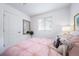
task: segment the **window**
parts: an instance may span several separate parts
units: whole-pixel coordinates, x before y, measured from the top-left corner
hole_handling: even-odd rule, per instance
[[[52,17],[44,17],[46,18],[39,19],[38,22],[38,30],[51,30],[52,28]]]

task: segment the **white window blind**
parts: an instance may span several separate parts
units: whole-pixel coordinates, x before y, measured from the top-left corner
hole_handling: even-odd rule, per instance
[[[52,30],[52,17],[44,17],[46,18],[42,18],[38,20],[38,30]]]

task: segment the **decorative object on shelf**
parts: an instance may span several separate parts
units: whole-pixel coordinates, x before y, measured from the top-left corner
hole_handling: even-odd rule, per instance
[[[25,32],[28,34],[31,32],[29,31]]]
[[[74,17],[74,31],[79,30],[79,13],[77,13]]]
[[[32,31],[30,31],[30,35],[33,35],[35,33]]]
[[[23,20],[23,35],[24,35],[28,34],[26,32],[30,30],[30,21],[28,21],[24,19]]]
[[[31,35],[31,38],[34,33],[33,31],[32,31],[27,31],[26,33],[30,35]]]

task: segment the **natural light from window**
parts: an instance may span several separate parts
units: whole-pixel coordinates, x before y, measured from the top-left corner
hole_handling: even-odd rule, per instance
[[[42,18],[38,20],[38,30],[52,30],[52,17],[44,17],[46,18]]]

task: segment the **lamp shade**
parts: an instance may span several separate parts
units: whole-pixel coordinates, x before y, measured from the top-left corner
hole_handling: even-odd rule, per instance
[[[64,26],[62,29],[63,32],[70,32],[72,30],[70,26]]]

